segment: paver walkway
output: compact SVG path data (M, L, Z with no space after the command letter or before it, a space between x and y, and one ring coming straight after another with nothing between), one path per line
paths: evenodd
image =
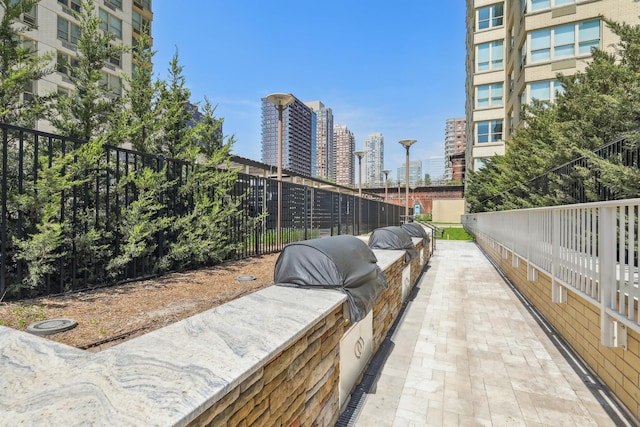
M391 339L394 345L374 389L367 394L354 424L361 427L379 426L608 426L616 424L510 288L473 242L439 241L429 268L423 275L417 294L406 310L404 318Z

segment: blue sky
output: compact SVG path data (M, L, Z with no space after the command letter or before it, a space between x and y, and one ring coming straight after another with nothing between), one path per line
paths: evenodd
M404 139L419 140L411 149L411 158L416 160L444 154L444 126L447 118L464 116L465 40L465 1L398 0L394 1L330 0L315 2L296 0L186 0L156 0L153 4L154 65L157 76L165 78L169 62L177 49L193 102L202 101L206 95L217 108L216 115L224 119L224 134L235 136L234 154L260 161L260 98L275 92L289 92L303 101L319 100L332 109L335 124L345 124L355 133L356 149L361 149L367 133L382 132L385 143L385 169L391 169L394 180L397 167L404 165L404 149L397 141Z

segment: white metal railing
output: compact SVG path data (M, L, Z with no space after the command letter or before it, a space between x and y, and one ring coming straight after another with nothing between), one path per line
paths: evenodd
M598 308L601 313L601 340L604 345L626 347L626 332L628 327L640 333L640 315L638 311L639 285L639 271L638 266L640 239L638 228L640 213L640 198L620 201L592 203L533 209L527 209L463 215L463 226L479 240L498 250L506 258L511 252L514 266L522 260L527 263L529 280L534 280L539 272L549 275L552 282L552 301L559 303L566 302L566 291L572 291Z

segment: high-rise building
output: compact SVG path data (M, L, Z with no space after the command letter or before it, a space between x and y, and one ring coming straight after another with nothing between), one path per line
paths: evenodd
M384 139L382 133L370 133L364 141L364 150L366 153L363 159L364 167L363 182L370 187L380 187L384 186L384 176L383 172L384 166Z
M475 171L483 165L483 159L496 155L503 155L505 151L505 141L522 122L521 107L533 99L552 101L561 87L556 77L558 73L571 75L584 70L591 56L591 49L597 47L612 52L618 39L605 24L600 16L637 25L640 21L637 5L630 0L523 0L517 1L467 0L466 75L466 169Z
M413 160L409 162L409 187L415 187L424 184L424 180L422 172L422 161L418 160ZM400 186L404 186L406 179L406 170L405 166L402 166L397 169L397 181Z
M462 157L462 162L465 158L459 155L464 155L465 149L465 136L466 132L465 125L466 120L463 118L451 118L446 120L445 129L445 179L450 181L450 180L454 179L454 162L456 165L456 169L460 168L459 162L458 158Z
M54 93L70 93L73 89L66 65L77 63L77 44L80 34L78 22L72 14L81 9L81 0L41 0L28 12L23 14L21 18L24 23L37 28L23 33L24 41L34 46L38 54L51 54L54 72L35 82L25 89L25 97L32 94L47 95ZM102 22L99 27L113 36L115 42L134 47L142 31L150 31L152 19L151 0L94 0L97 13ZM107 88L117 94L122 92L123 83L122 74L131 75L133 66L131 52L126 52L117 57L112 57L102 70L103 81ZM38 128L44 130L51 130L48 122L40 122Z
M355 138L353 132L348 129L346 125L335 124L334 129L335 164L336 176L335 174L336 184L348 186L349 185L355 184L355 161L354 157L355 145Z
M440 185L445 183L445 156L431 156L425 160L426 173L429 177L432 185Z
M315 135L315 149L313 153L312 172L313 177L329 180L334 180L336 175L334 154L335 152L333 114L331 108L325 107L323 103L319 101L304 102L305 104L312 109L315 115L315 124L312 131Z
M283 110L283 124L282 157L283 167L299 174L312 176L312 154L315 150L313 129L315 117L312 109L296 98L293 103ZM278 129L278 109L264 97L262 101L262 162L277 167Z

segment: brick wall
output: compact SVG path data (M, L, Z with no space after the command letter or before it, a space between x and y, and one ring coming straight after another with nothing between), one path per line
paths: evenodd
M568 290L566 303L561 304L553 303L551 296L551 279L544 274L538 274L536 281L529 281L527 277L527 263L519 259L517 267L513 267L512 255L510 251L507 258L503 257L498 246L493 249L487 244L479 243L518 289L558 332L637 419L640 419L640 335L630 330L627 335L627 350L603 346L600 342L600 308Z

